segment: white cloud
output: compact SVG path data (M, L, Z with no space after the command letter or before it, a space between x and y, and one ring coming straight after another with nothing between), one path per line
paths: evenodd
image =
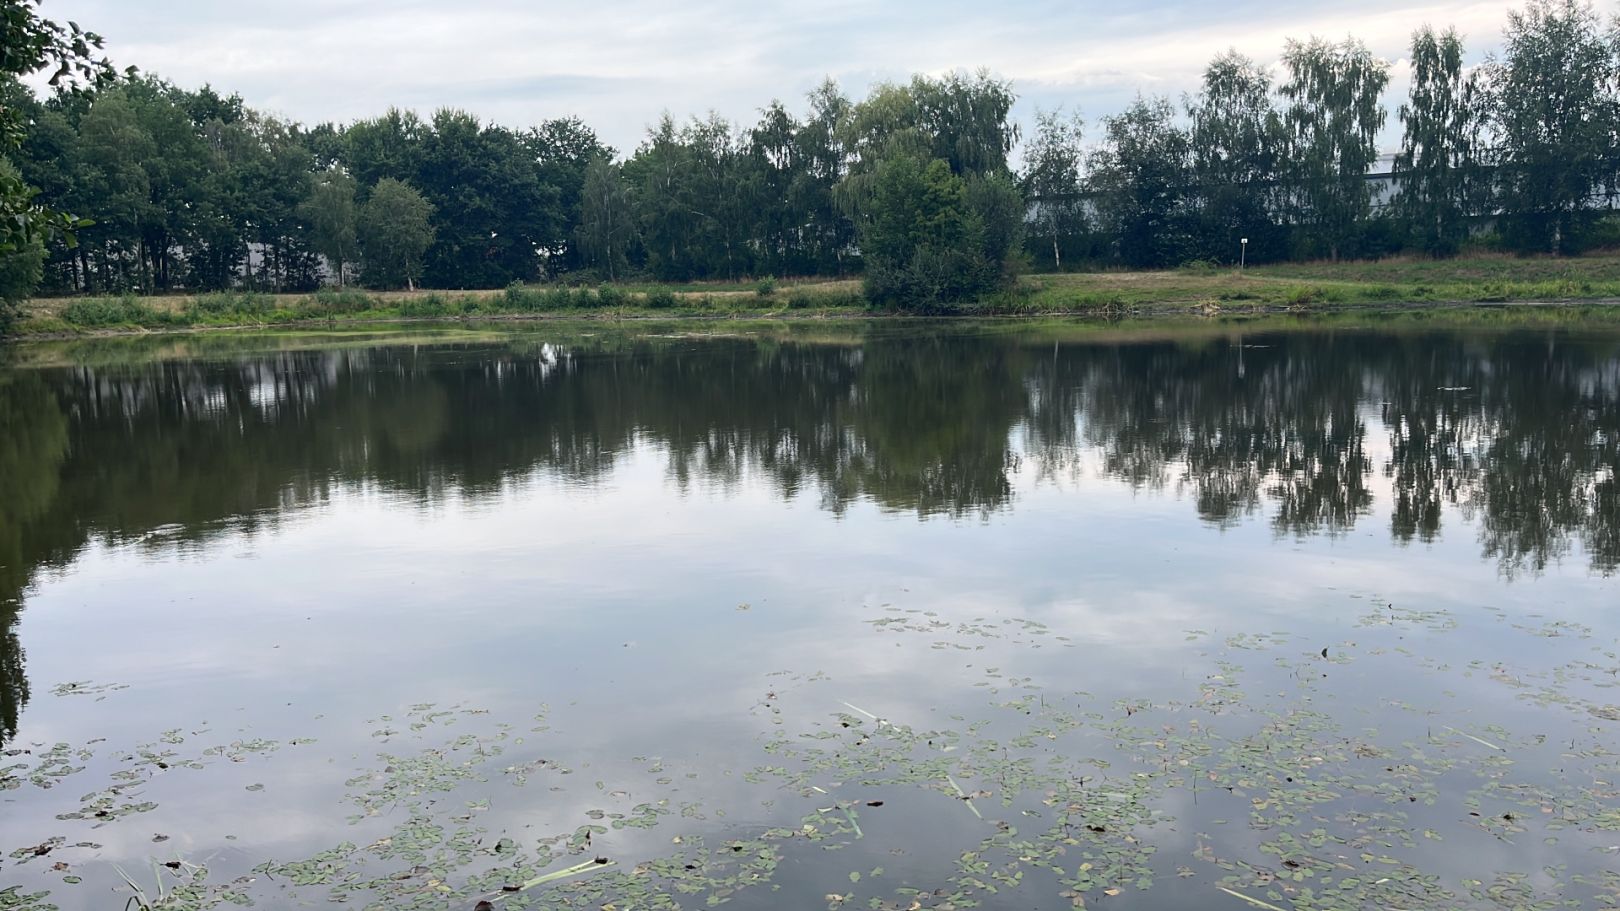
M242 93L251 104L305 122L354 119L396 105L426 110L452 105L519 128L553 116L580 115L621 151L633 148L647 126L666 109L680 116L712 110L741 121L775 97L797 99L829 74L858 94L874 81L920 72L983 67L1013 79L1025 98L1019 115L1027 119L1034 106L1065 105L1094 116L1120 109L1138 90L1176 95L1192 90L1205 60L1231 46L1267 62L1276 59L1287 36L1356 34L1387 59L1400 59L1411 31L1425 22L1466 32L1476 59L1496 45L1509 2L1452 2L1413 7L1380 0L1369 3L1285 4L1272 0L1224 5L1151 2L1126 9L1022 0L991 8L953 3L875 3L846 0L810 5L716 0L676 5L640 0L584 7L505 0L465 0L452 6L411 0L300 0L245 6L189 0L133 4L123 0L54 0L44 8L51 17L75 20L106 35L114 58L187 85L206 83Z

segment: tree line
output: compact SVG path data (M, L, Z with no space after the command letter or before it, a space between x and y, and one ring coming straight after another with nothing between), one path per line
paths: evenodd
M1509 15L1501 53L1474 68L1464 67L1464 41L1454 32L1422 27L1411 37L1411 94L1397 110L1402 140L1390 166L1393 187L1377 208L1368 174L1379 162L1377 140L1390 115L1382 100L1391 69L1358 41L1290 41L1277 74L1234 52L1218 56L1205 69L1200 90L1177 106L1167 98L1141 97L1123 113L1102 119L1100 140L1082 148L1080 124L1052 113L1041 114L1026 153L1025 191L1042 200L1031 233L1043 237L1047 262L1112 258L1143 268L1195 261L1233 262L1245 237L1253 259L1372 257L1405 250L1437 256L1454 255L1472 238L1517 252L1570 254L1620 241L1612 221L1605 219L1620 181L1620 26L1606 24L1592 7L1574 0L1533 0Z
M1449 256L1475 236L1524 252L1572 253L1616 238L1603 213L1620 180L1620 33L1580 0L1534 0L1510 15L1500 55L1469 69L1460 36L1423 27L1412 37L1412 93L1396 112L1402 132L1393 197L1377 207L1367 175L1377 162L1391 68L1356 39L1289 41L1277 73L1233 51L1213 59L1196 93L1179 101L1150 95L1090 126L1061 111L1040 112L1015 168L1014 87L986 73L915 77L852 99L830 80L811 93L802 112L773 101L749 127L712 115L681 122L667 115L624 157L575 117L517 130L447 108L425 118L400 109L354 123L305 126L255 111L239 97L114 70L60 33L9 30L1 108L9 125L0 186L33 187L35 208L74 213L88 221L0 243L0 294L14 300L35 284L59 294L222 290L308 291L326 282L384 287L484 288L547 280L739 280L771 275L863 277L869 299L884 306L968 300L1007 288L1018 270L1118 263L1141 268L1236 260L1245 237L1250 260L1376 256L1404 249ZM15 77L60 58L69 78L42 99ZM31 35L26 54L8 49Z
M89 215L94 222L46 244L42 286L57 294L245 288L300 292L354 278L376 287L489 288L577 275L608 281L644 274L664 281L734 280L763 275L853 275L861 272L893 291L876 297L969 296L995 287L1022 222L1024 199L1007 160L1017 136L1008 119L1014 98L1007 83L982 75L927 78L877 89L863 102L853 103L830 82L816 91L804 119L773 102L758 125L742 131L715 115L680 123L666 115L624 161L578 118L555 119L521 132L448 109L426 119L400 109L346 125L303 126L270 117L208 87L189 91L148 75L125 78L92 92L61 92L41 101L13 80L0 103L23 114L29 128L14 157L24 179L55 207Z

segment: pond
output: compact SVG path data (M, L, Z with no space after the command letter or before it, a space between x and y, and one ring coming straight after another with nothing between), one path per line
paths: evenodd
M1582 324L1468 325L1362 317L1332 322L1203 322L1132 328L1055 322L481 327L94 341L12 348L0 386L0 908L416 908L1221 909L1601 908L1620 899L1620 331Z

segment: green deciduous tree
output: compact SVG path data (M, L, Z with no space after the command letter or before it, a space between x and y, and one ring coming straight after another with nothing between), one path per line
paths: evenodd
M185 244L186 282L199 290L220 290L232 287L242 276L243 266L248 260L253 223L265 217L242 178L245 165L263 153L248 124L253 115L238 96L222 97L207 87L179 99L207 149L208 167L191 227L192 234Z
M428 253L425 275L435 287L497 287L538 277L542 267L541 251L553 249L566 240L555 187L542 181L538 159L510 129L483 123L461 111L443 110L435 114L428 130L422 134L416 176L412 182L435 209L435 241Z
M811 93L805 110L773 101L750 126L717 117L664 118L622 164L582 120L562 117L519 131L446 109L426 119L397 109L375 118L308 129L259 112L207 86L191 92L155 78L115 77L87 36L37 18L37 0L0 0L8 46L0 62L0 139L23 140L6 152L17 170L0 169L0 196L12 219L0 218L0 252L26 253L15 276L31 276L39 244L6 246L5 232L43 239L47 290L69 293L246 287L283 292L316 287L323 255L342 274L361 242L361 205L384 180L410 185L428 205L431 244L404 272L378 246L367 265L369 282L454 288L504 286L590 268L611 279L644 272L669 281L857 272L874 252L883 299L928 302L984 293L1018 271L1026 219L1039 241L1029 251L1058 269L1105 247L1132 265L1173 265L1195 258L1231 261L1246 236L1251 257L1367 254L1381 236L1443 254L1458 247L1472 213L1497 209L1500 228L1524 249L1578 250L1598 213L1593 193L1620 189L1619 35L1579 0L1536 0L1512 17L1504 54L1477 79L1464 70L1456 36L1424 30L1413 38L1413 95L1400 110L1404 135L1394 219L1373 217L1368 179L1386 114L1379 101L1389 69L1355 40L1290 42L1281 80L1234 51L1211 60L1182 120L1165 100L1143 100L1106 123L1094 152L1082 150L1079 120L1040 111L1016 181L1008 168L1020 132L1009 118L1015 98L1011 84L982 70L879 84L856 103L829 80ZM94 91L63 90L39 99L16 75L47 65ZM82 212L95 220L76 236L45 230L45 209ZM968 245L949 253L938 238L955 233ZM900 186L925 195L901 205Z
M878 304L905 307L922 307L969 299L995 287L998 268L982 256L986 230L969 205L967 180L953 172L945 159L926 160L914 155L897 155L879 163L874 176L872 197L868 204L869 217L862 226L860 242L866 265L865 285L869 299Z
M1006 172L1008 157L1020 135L1008 118L1016 98L1009 83L981 72L972 77L956 74L937 79L917 75L907 84L880 83L841 120L839 140L849 156L849 173L843 196L857 201L870 195L865 185L885 159L903 155L946 161L954 174Z
M295 124L255 113L243 122L246 153L235 168L242 175L239 185L246 196L242 203L248 236L259 248L259 263L251 281L261 289L277 291L311 290L319 284L319 259L311 248L297 211L306 191L308 176L313 169L313 157L302 141L302 129Z
M760 122L745 137L747 159L740 168L747 183L746 191L754 203L754 229L751 233L756 252L756 270L767 274L805 274L810 270L806 262L804 226L808 216L795 203L792 190L809 164L803 156L797 139L801 126L795 117L778 100L763 110Z
M635 188L638 224L643 240L647 267L660 279L683 280L694 276L693 256L688 251L690 239L695 237L698 216L682 202L689 169L687 150L673 118L666 114L655 127L649 129L647 138L624 167L624 176Z
M1016 97L1010 83L982 70L972 76L955 73L940 78L914 77L909 90L915 100L916 126L930 139L932 157L946 160L956 174L1007 174L1009 157L1019 138L1019 129L1008 119Z
M624 168L625 177L635 189L647 266L660 279L675 281L711 278L735 279L750 273L759 241L760 213L756 211L759 187L749 149L727 121L714 114L679 126L666 114Z
M341 162L361 187L372 187L385 177L405 181L416 179L420 167L424 137L429 128L414 112L391 108L380 117L357 121L342 129L335 150Z
M219 289L245 282L273 291L311 287L316 268L297 212L313 164L297 126L252 112L235 97L222 97L207 88L191 93L157 79L128 79L88 97L56 96L38 108L35 129L20 155L26 169L64 206L81 208L96 222L80 232L77 250L52 243L54 291L162 290L177 287Z
M1200 93L1186 105L1190 121L1191 167L1199 219L1200 255L1215 262L1236 260L1242 239L1251 238L1249 255L1275 259L1287 255L1278 210L1280 172L1289 140L1281 115L1273 104L1271 74L1234 50L1215 58L1205 69Z
M809 94L809 113L794 136L799 168L788 190L788 204L801 218L804 254L810 271L817 274L842 275L855 267L855 224L834 196L836 188L847 172L847 153L840 136L854 106L833 81L827 80Z
M11 80L46 69L50 85L72 92L82 85L96 85L115 78L111 63L99 54L103 44L101 37L71 22L64 26L37 14L38 0L6 0L0 4L0 79ZM56 237L72 244L80 219L41 204L36 198L38 190L25 182L21 172L8 161L0 171L0 261L0 269L8 273L0 292L0 335L7 330L21 303L33 290L39 278L36 260L46 241ZM0 102L0 154L10 157L19 150L27 137L27 125L22 113L10 100L19 96L11 91L6 102Z
M1167 99L1139 97L1124 113L1104 119L1104 140L1091 156L1089 181L1103 229L1116 242L1119 258L1136 267L1177 265L1189 258L1193 250L1190 226L1190 147L1187 133L1175 123L1175 111Z
M330 170L314 177L299 212L308 226L312 247L325 258L332 267L340 287L346 284L346 267L355 261L358 255L356 189L354 180L342 171Z
M590 163L585 172L581 195L581 213L577 230L577 243L585 264L609 281L620 279L628 264L629 253L636 236L635 212L629 188L621 176L621 166L604 159L599 159Z
M147 222L155 218L152 208L151 177L144 164L158 155L155 141L143 126L135 104L124 93L115 90L101 94L80 121L75 179L78 199L92 206L95 222L81 233L81 242L90 255L85 258L93 270L92 287L110 290L139 287L138 264L141 237Z
M195 218L211 163L201 138L182 104L186 94L169 83L151 78L128 80L110 94L120 95L129 106L135 128L156 154L145 155L138 164L145 173L147 194L134 242L138 264L136 276L141 288L149 290L168 290L178 281L178 255L194 231ZM301 181L304 168L298 166L292 176L296 187Z
M694 118L684 132L689 168L679 202L697 217L699 248L703 262L707 264L705 274L734 280L752 272L752 251L749 244L750 228L757 218L749 175L751 162L740 136L728 121L712 113L706 118Z
M0 3L0 76L15 78L47 70L49 85L72 92L83 86L100 85L117 77L110 62L100 55L104 39L72 22L65 26L37 14L40 0L5 0ZM25 245L53 222L59 227L71 227L70 223L34 205L34 191L21 183L17 175L7 175L0 187L0 245ZM0 148L9 153L21 145L26 135L26 123L16 106L0 103Z
M1409 101L1400 107L1399 116L1404 128L1401 151L1394 162L1398 186L1397 207L1418 245L1434 256L1454 253L1467 235L1469 217L1481 213L1491 186L1483 164L1486 98L1477 77L1464 71L1462 41L1453 30L1438 35L1427 26L1413 34L1411 53L1412 79Z
M434 241L433 208L422 194L406 183L390 178L382 178L372 190L359 212L357 223L359 244L363 258L365 279L372 285L383 288L413 288L424 272L426 254Z
M614 160L614 150L601 142L594 131L577 117L552 119L520 136L520 141L537 163L540 182L556 190L555 209L559 219L552 237L543 250L544 268L548 275L555 276L567 270L581 268L586 264L583 252L578 248L583 210L583 194L588 172L594 165Z
M1531 0L1524 9L1510 13L1502 56L1490 66L1495 115L1500 131L1500 179L1509 239L1523 250L1572 252L1579 248L1583 228L1592 220L1591 196L1614 175L1609 173L1616 132L1616 58L1610 41L1594 8L1576 0Z
M981 72L975 76L915 77L909 85L880 84L840 122L840 142L847 151L846 174L834 191L836 200L854 222L865 267L867 294L876 303L920 307L972 299L1004 286L1017 269L1017 246L1021 245L1024 204L1006 162L1019 133L1007 119L1015 98L1008 84Z
M1291 207L1299 224L1307 230L1302 242L1336 259L1350 248L1370 212L1370 194L1365 177L1377 160L1376 138L1388 115L1379 98L1388 82L1388 63L1373 56L1362 43L1351 38L1336 44L1313 38L1309 42L1290 41L1283 57L1289 77L1279 90L1291 102L1283 115L1291 137L1285 176L1290 182Z
M34 291L40 281L45 254L44 238L37 235L13 241L9 249L0 250L0 335L4 334L12 317L13 308L7 304L26 300ZM20 171L9 161L0 156L0 183L21 180Z
M1080 234L1084 227L1084 213L1080 197L1084 156L1082 147L1083 123L1079 115L1065 116L1061 110L1036 112L1036 130L1025 149L1022 181L1024 194L1031 202L1041 233L1050 244L1054 268L1060 272L1063 267L1062 247L1065 239Z
M1027 267L1028 259L1023 250L1028 209L1027 202L1012 172L1001 171L965 177L969 210L983 231L979 253L988 285L984 290L989 291L1011 287L1019 274Z

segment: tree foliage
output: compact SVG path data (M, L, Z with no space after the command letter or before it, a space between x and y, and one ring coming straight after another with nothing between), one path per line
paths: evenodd
M116 77L111 62L101 54L104 39L71 21L64 25L38 15L39 0L0 0L0 82L8 83L0 109L0 155L12 156L27 139L25 107L33 98L14 89L14 79L44 70L49 72L48 84L68 95L76 95L84 86L95 87ZM9 160L0 169L0 336L6 331L21 301L31 295L40 275L39 262L44 243L54 237L70 245L81 220L62 211L42 205L36 199L39 192Z
M1401 150L1394 163L1400 189L1397 203L1416 243L1427 253L1444 255L1455 252L1467 235L1469 217L1481 211L1491 189L1484 168L1485 95L1477 75L1464 72L1462 41L1453 30L1437 35L1430 27L1413 34L1411 51L1412 81L1409 100L1398 112L1404 128Z
M540 182L556 189L555 208L560 221L551 237L541 241L542 269L548 277L555 277L564 272L584 267L584 256L578 245L584 205L583 196L589 172L594 166L614 160L614 150L601 142L594 131L579 118L567 117L547 121L520 136L523 146L536 161Z
M1064 239L1079 234L1084 228L1084 211L1080 197L1084 175L1083 122L1079 115L1067 116L1058 111L1037 111L1035 131L1025 149L1022 182L1024 193L1031 202L1033 220L1045 237L1049 238L1054 269L1061 271Z
M432 204L419 192L408 184L393 178L382 178L371 191L358 216L358 237L365 264L365 275L367 282L378 288L413 288L426 270L426 257L435 239Z
M985 228L969 207L967 182L942 159L926 159L913 154L900 154L879 162L874 177L870 213L859 238L866 261L866 293L876 303L903 306L923 306L968 298L993 286L986 264L978 254L985 242Z
M1288 136L1282 116L1273 102L1272 74L1234 50L1215 58L1204 71L1201 92L1187 104L1192 173L1202 237L1200 256L1213 261L1230 261L1245 237L1253 242L1249 253L1263 259L1284 257L1285 236L1278 219L1280 173L1288 151Z
M1007 286L1019 267L1026 204L1007 163L1019 133L1008 119L1015 98L1009 85L982 72L972 77L957 74L938 79L915 77L908 86L879 85L866 100L852 108L842 130L845 146L853 151L848 170L833 192L857 226L857 238L864 261L866 294L874 303L908 307L927 307L977 298Z
M581 192L581 213L577 236L577 243L585 264L610 281L621 277L628 268L629 255L637 238L634 207L629 188L623 179L621 166L605 159L592 161L585 171Z
M1175 121L1174 110L1167 99L1139 97L1124 113L1104 119L1104 139L1091 156L1091 179L1099 221L1105 233L1114 239L1119 258L1129 265L1141 267L1186 261L1192 254L1189 172L1191 147L1188 135Z
M1351 38L1336 44L1313 38L1309 42L1290 41L1283 57L1288 77L1279 90L1290 103L1283 116L1289 135L1287 178L1290 182L1292 215L1313 230L1301 240L1336 259L1355 239L1356 230L1369 216L1370 196L1365 177L1377 160L1376 138L1388 115L1380 99L1389 78L1387 63L1372 56L1364 44Z
M1592 219L1591 201L1596 189L1614 182L1617 67L1613 43L1592 7L1576 0L1530 0L1524 9L1510 13L1502 57L1491 65L1494 112L1501 134L1500 180L1511 242L1523 249L1569 253L1578 247L1582 231Z
M339 286L344 286L346 279L346 267L358 258L356 190L354 179L341 171L329 171L312 178L307 196L299 207L299 212L309 227L312 246L333 266Z
M1251 259L1378 254L1403 247L1446 256L1493 226L1520 250L1575 253L1604 236L1595 230L1620 182L1620 34L1581 0L1534 0L1510 17L1502 58L1471 69L1457 35L1423 28L1413 36L1411 94L1400 107L1401 144L1393 184L1374 182L1390 67L1355 40L1289 42L1278 77L1235 51L1213 58L1196 93L1178 105L1150 97L1102 119L1087 138L1078 117L1038 111L1021 155L1013 86L986 72L956 72L876 85L858 100L827 80L799 104L772 101L751 118L663 116L627 156L607 147L583 120L563 116L520 130L448 108L425 115L398 109L350 123L303 126L254 110L238 96L112 70L94 34L39 18L36 0L0 0L6 44L0 59L0 141L15 168L0 168L0 242L1 300L20 300L36 273L47 292L69 294L231 289L294 291L346 280L352 265L372 284L464 288L595 277L744 281L770 276L865 275L875 300L926 307L1002 290L1030 255L1058 270L1096 262L1152 267L1235 260L1245 237ZM389 205L409 214L408 231L365 219ZM59 85L39 98L19 77L44 69Z

